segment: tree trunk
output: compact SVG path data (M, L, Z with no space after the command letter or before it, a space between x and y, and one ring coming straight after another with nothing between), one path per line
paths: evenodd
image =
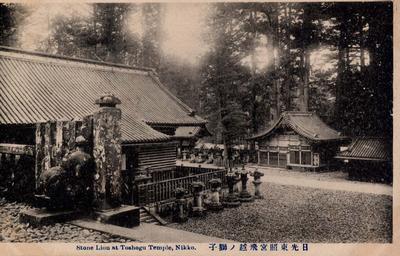
M348 48L347 43L347 32L345 16L347 15L343 14L338 17L340 22L339 26L340 34L338 44L338 65L337 74L338 72L336 83L336 90L335 95L336 93L335 110L335 119L338 127L343 127L343 121L344 115L343 117L344 108L343 104L344 92L344 78L347 67L346 54L346 49Z
M311 69L310 64L310 48L312 43L311 41L312 27L312 23L310 15L311 9L310 5L305 4L303 11L303 33L304 37L302 42L302 52L303 72L302 83L300 92L301 96L301 101L300 111L308 111L309 97L309 77Z

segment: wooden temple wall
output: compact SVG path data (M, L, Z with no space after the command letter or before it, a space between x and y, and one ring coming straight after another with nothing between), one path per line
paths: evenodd
M165 143L161 144L151 144L137 147L138 167L141 168L149 168L154 171L169 170L173 169L176 165L176 143Z

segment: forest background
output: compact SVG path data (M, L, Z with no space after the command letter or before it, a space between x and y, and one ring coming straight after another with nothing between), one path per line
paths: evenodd
M180 3L103 3L63 5L59 4L0 4L0 45L8 46L54 54L153 68L167 87L200 115L209 120L208 128L213 134L211 142L231 144L239 142L269 126L285 111L314 111L326 122L347 136L376 136L392 138L393 120L393 6L391 2L346 2L293 3Z

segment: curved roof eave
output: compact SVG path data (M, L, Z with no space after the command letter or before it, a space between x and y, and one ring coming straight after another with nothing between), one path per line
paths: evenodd
M248 140L253 140L264 137L268 137L269 135L283 124L287 125L298 134L310 140L319 142L324 141L336 141L349 139L345 136L339 135L334 136L333 133L334 130L328 127L328 129L332 130L332 135L331 133L332 138L327 138L328 136L321 138L316 134L312 133L302 126L300 122L298 122L291 117L297 115L309 116L302 112L284 112L280 117L271 127L252 137ZM319 122L327 126L319 117L314 117L314 121L311 118L309 122ZM315 114L309 113L310 118Z

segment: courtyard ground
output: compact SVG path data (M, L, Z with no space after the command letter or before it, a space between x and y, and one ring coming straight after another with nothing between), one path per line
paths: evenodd
M191 218L188 222L181 224L171 224L172 227L207 235L244 242L314 242L318 243L361 242L372 242L383 243L391 242L392 232L392 196L382 195L305 187L301 186L286 185L264 182L261 189L264 199L249 203L242 204L239 208L227 209L218 213L208 213L205 218Z
M173 223L169 227L214 237L242 242L315 242L328 243L351 242L371 242L384 243L391 242L392 236L392 187L384 184L376 184L346 180L346 174L341 172L328 172L320 173L292 171L258 167L265 175L262 179L261 189L264 199L249 203L243 204L238 208L228 209L218 213L209 212L205 218L192 218L186 223L181 224ZM8 202L0 198L0 241L7 242L49 242L53 241L64 242L129 242L137 239L132 240L99 232L92 228L79 227L69 224L59 224L35 228L19 223L18 216L21 211L30 207L21 203ZM252 177L248 182L249 191L253 193ZM254 166L248 168L252 170Z

